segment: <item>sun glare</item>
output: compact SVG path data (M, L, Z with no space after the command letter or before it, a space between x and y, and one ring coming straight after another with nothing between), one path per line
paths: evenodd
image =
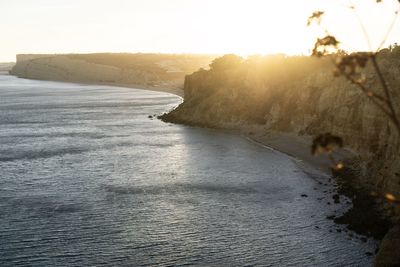
M384 1L378 4L374 1L303 0L299 1L289 0L276 1L256 0L201 0L175 0L165 1L159 0L133 1L119 0L112 1L106 0L69 1L60 0L57 4L49 0L39 1L16 1L0 4L0 30L3 39L0 61L14 59L16 53L59 53L120 52L199 53L219 54L234 53L241 55L281 53L290 54L308 54L313 46L316 38L325 32L315 26L306 27L307 18L314 10L325 10L322 26L338 37L344 50L366 50L378 47L392 22L397 1ZM399 23L395 23L385 45L397 42L400 35ZM369 42L367 42L359 22L358 17L363 23L368 34ZM357 6L357 15L348 7L352 5Z
M198 44L211 53L223 53L230 52L242 55L278 53L297 54L306 53L313 43L315 34L314 30L307 30L306 25L306 18L312 9L312 5L306 5L301 1L291 1L290 6L287 1L268 1L254 0L252 1L205 1L210 5L199 6L194 1L193 8L199 10L201 14L207 14L204 21L201 21L204 35L209 38Z
M209 51L218 53L231 52L242 55L279 53L292 54L308 54L313 46L317 37L325 36L327 31L340 39L342 48L349 51L377 49L383 40L393 21L394 15L397 8L396 1L387 1L378 5L373 1L309 1L270 1L254 0L252 1L217 1L213 4L209 2L210 6L205 7L201 12L209 14L203 25L210 38L200 45L205 46ZM322 25L318 26L307 27L306 20L315 10L324 10L325 14ZM399 23L394 23L391 34L387 38L385 45L395 43L399 35ZM362 27L366 30L364 34Z

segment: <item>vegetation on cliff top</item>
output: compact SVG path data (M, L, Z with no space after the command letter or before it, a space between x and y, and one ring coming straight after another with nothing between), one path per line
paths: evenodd
M69 58L74 59L83 60L90 63L113 66L122 69L139 69L153 72L161 75L167 73L171 74L172 72L181 73L191 73L198 70L199 66L206 66L216 57L212 55L178 54L161 54L139 53L93 53L91 54L73 54L67 55Z

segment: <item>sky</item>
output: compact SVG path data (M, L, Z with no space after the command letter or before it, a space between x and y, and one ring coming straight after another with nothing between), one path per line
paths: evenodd
M307 18L315 10L326 11L322 26L342 42L342 48L349 51L377 49L393 20L394 14L399 4L397 0L385 0L380 4L376 4L374 0L193 0L0 0L0 62L15 61L15 55L23 53L79 53L102 52L200 53L215 54L235 53L240 55L285 53L286 54L308 54L318 36L324 35L324 31L317 26L306 27ZM392 32L385 45L400 42L400 18L394 25ZM367 41L360 25L360 20L366 30L369 41ZM356 6L357 15L349 6Z

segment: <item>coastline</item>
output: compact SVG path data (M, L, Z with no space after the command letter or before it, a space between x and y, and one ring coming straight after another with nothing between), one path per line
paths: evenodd
M46 80L29 78L19 77L15 75L9 73L9 71L0 71L0 75L7 75L14 76L19 78L26 79L42 81L51 81L65 83L71 83L85 85L103 85L126 88L137 89L152 91L169 93L177 96L183 99L184 93L183 89L179 87L162 87L145 85L133 84L116 83L100 82L101 81L96 82L76 81L51 80Z
M167 122L188 125L194 127L230 130L239 134L249 141L268 149L284 154L289 157L312 179L322 186L319 190L324 193L324 198L319 200L331 205L342 203L345 210L341 209L325 219L332 220L335 224L343 226L350 239L357 237L365 242L369 238L376 240L379 244L376 250L370 252L365 256L374 256L375 266L392 266L385 264L398 261L397 249L400 244L400 240L397 235L400 231L392 222L392 217L386 213L386 201L371 195L358 176L358 166L352 161L359 155L350 148L346 147L332 153L335 160L345 161L345 167L339 172L333 170L332 162L327 155L312 156L311 152L312 136L292 134L292 133L272 131L263 126L253 125L233 124L211 125L198 123L188 120L186 115L183 120L176 113L171 117L165 115L158 117Z
M317 155L315 156L311 154L312 136L300 136L292 133L276 132L267 130L261 127L252 127L244 133L246 137L264 146L272 148L294 158L299 162L307 165L327 175L332 176L332 163L326 155ZM338 160L343 160L350 157L355 156L355 155L350 149L346 148L333 152L333 157Z
M177 96L183 99L184 95L184 90L177 87L165 87L149 86L143 85L115 83L110 83L92 82L94 83L88 82L79 82L79 84L96 85L105 85L119 87L135 89L138 89L151 91L162 92L172 94Z
M242 135L253 142L265 147L285 154L295 160L299 165L303 166L306 173L313 177L323 175L323 183L328 183L335 184L335 179L332 179L332 163L326 155L314 156L310 154L310 148L312 141L312 136L300 136L296 134L270 131L264 127L251 125L246 127L242 126L238 127ZM162 92L173 94L183 99L183 90L178 88L173 88L128 84L122 84L99 82L71 82L76 84L97 85L103 85L128 88ZM349 224L353 221L361 219L358 216L362 213L369 213L369 207L362 201L356 207L351 208L350 212L356 210L356 212L348 216L352 217L338 224ZM345 149L335 153L334 156L337 160L357 155L349 149ZM391 241L385 241L386 236L384 240L378 239L386 246L382 246L383 254L394 248ZM371 235L366 234L370 229L356 229L351 226L346 228L353 230L357 233L371 237ZM338 188L338 193L351 199L347 194ZM393 235L398 235L398 229L392 231L391 239ZM72 83L68 81L61 81L53 80L57 82ZM0 75L12 75L8 73L0 73ZM355 192L350 190L350 193L359 196ZM197 125L202 128L205 125ZM358 204L353 202L353 206ZM330 197L327 193L326 198ZM181 123L180 121L172 123ZM371 217L366 218L371 220Z
M365 253L375 251L376 243L371 239L365 244L357 238L347 243L347 234L342 226L337 226L325 217L333 213L334 206L326 207L325 201L317 202L317 197L323 197L322 190L327 190L326 186L320 185L303 173L292 160L279 152L275 153L245 140L239 131L206 129L168 124L147 116L151 114L158 114L178 104L179 99L169 94L123 89L105 86L82 86L69 84L23 80L2 76L3 94L15 95L15 100L9 99L6 106L23 101L28 94L36 99L24 102L28 104L15 106L6 115L18 114L19 110L33 110L33 102L38 103L36 113L38 117L46 116L40 132L31 131L38 127L25 120L24 132L10 132L10 136L23 136L21 142L41 140L44 132L46 141L39 151L56 150L52 145L63 141L62 150L55 155L37 154L25 159L27 153L7 156L16 162L51 163L63 158L65 162L75 162L67 168L73 172L68 185L55 192L57 199L47 198L31 207L31 213L43 219L43 223L73 216L93 216L101 221L108 220L125 225L124 214L142 214L151 220L156 207L163 209L163 202L172 203L170 214L162 212L159 226L167 227L162 218L181 219L186 222L186 212L182 218L176 212L176 208L185 212L191 210L190 216L205 226L217 223L212 232L203 227L195 238L196 242L206 236L210 237L206 247L214 248L221 245L216 255L232 255L232 247L240 241L246 245L237 247L235 251L243 261L235 261L239 264L278 264L284 262L303 265L316 263L303 255L308 255L322 264L339 263L366 262L365 266L372 265L372 257L365 257ZM50 175L47 180L27 187L37 189L29 197L28 201L40 194L48 196L48 188L39 186L45 184L53 185L58 180L62 185L66 175ZM194 239L190 236L178 241L184 250L181 255L173 251L175 242L170 243L172 250L167 250L159 256L192 256L185 248ZM154 247L146 241L138 244L129 241L123 245L135 247L144 245L149 254L158 251L158 246ZM89 221L89 225L95 225L94 232L86 234L95 238L87 244L88 248L98 245L96 221ZM188 231L168 222L175 236L194 230L189 222ZM140 216L138 221L127 221L128 225L135 225L139 229L143 223L156 230ZM224 264L225 260L205 261L195 258L192 263ZM70 230L70 224L62 223L52 225L61 235L65 225ZM91 195L82 194L82 188L74 186L81 181L87 181L83 189ZM116 215L112 208L116 201L123 204ZM87 225L78 219L73 228L78 230ZM347 253L353 246L355 250L341 259L336 250ZM158 158L169 158L169 164L159 165ZM13 191L20 192L17 185L6 192L12 196ZM300 244L308 244L301 252L294 248ZM110 238L105 238L104 247L108 252ZM125 232L117 231L112 237L126 236ZM253 249L248 250L249 258L245 258L248 246L260 252L255 255ZM64 144L80 150L76 154ZM43 205L49 203L44 211L50 216L42 215ZM55 246L62 254L67 248ZM60 133L66 133L67 138L60 140ZM33 180L28 174L23 173L27 181ZM286 255L288 246L292 250L290 256ZM228 236L228 240L218 243L224 236ZM153 168L141 167L148 162ZM92 150L80 152L89 145ZM227 264L236 264L232 257ZM59 125L63 128L54 129L52 125ZM195 255L203 254L201 250L196 250ZM337 228L343 229L341 234L336 233ZM105 255L104 262L112 261ZM279 261L273 261L275 252ZM106 221L105 236L109 229ZM140 235L146 238L148 231ZM46 142L53 137L55 142ZM13 167L13 162L4 163ZM109 213L109 217L98 211ZM153 203L154 198L161 204ZM31 132L38 135L30 137ZM40 230L37 235L44 236ZM305 193L309 197L300 197ZM142 203L149 203L148 208ZM136 179L141 172L140 180ZM78 116L68 114L83 114ZM21 192L21 198L26 199ZM133 255L128 251L126 255Z

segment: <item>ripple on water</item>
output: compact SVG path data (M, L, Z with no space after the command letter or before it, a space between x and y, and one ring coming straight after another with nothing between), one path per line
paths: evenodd
M345 208L338 204L327 206L322 191L328 189L306 175L292 160L281 154L261 148L236 135L207 129L198 129L163 123L147 116L165 112L181 102L180 98L162 93L103 86L90 86L26 80L0 75L0 196L0 266L172 266L187 265L212 266L370 266L373 260L364 253L374 251L376 244L372 239L362 243L355 235L351 239L343 230L340 234L331 220L326 220L326 216Z

